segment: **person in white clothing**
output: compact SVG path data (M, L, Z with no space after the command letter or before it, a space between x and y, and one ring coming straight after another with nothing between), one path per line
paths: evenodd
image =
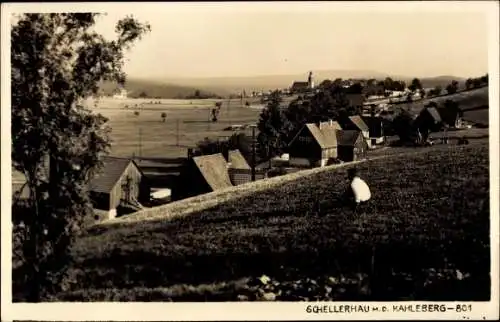
M354 168L348 169L348 178L350 182L350 185L348 189L348 201L352 206L355 211L361 203L365 203L371 199L371 192L366 182L358 176L357 170Z

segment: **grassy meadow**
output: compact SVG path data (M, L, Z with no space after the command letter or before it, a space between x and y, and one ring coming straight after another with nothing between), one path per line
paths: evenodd
M223 103L221 108L218 121L213 123L210 119L210 112L218 100L187 100L165 99L158 100L146 99L128 99L122 100L102 99L95 107L93 102L89 102L95 112L110 118L108 123L111 128L112 147L111 154L117 156L129 157L133 155L145 157L184 157L187 153L186 148L194 146L198 142L206 137L215 137L231 135L232 131L226 131L222 129L235 124L252 124L257 122L260 110L243 106L240 100L219 100ZM161 117L162 112L168 114L164 123ZM258 104L255 98L250 104ZM135 115L136 110L140 115Z
M436 97L426 98L414 102L394 105L395 108L399 108L407 110L414 114L418 114L420 110L424 108L424 106L432 102L442 105L447 100L453 100L459 103L459 108L465 111L480 107L484 107L488 106L489 96L489 87L487 86L481 88L464 91L453 94ZM488 124L488 109L484 108L482 113L476 113L466 112L467 116L479 114L481 115L479 121ZM477 119L477 117L473 117L473 119Z
M346 187L346 168L326 171L230 201L181 219L140 222L125 225L96 227L80 238L72 251L74 262L70 271L73 288L58 296L58 300L77 301L228 301L245 299L298 300L488 300L490 295L489 256L489 162L487 141L481 140L468 146L446 145L417 150L409 148L409 154L368 161L357 166L361 175L371 185L373 200L358 214L342 205L340 196ZM258 280L265 273L271 280L265 283Z

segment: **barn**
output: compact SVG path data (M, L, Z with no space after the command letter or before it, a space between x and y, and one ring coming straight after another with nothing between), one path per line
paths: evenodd
M329 159L337 158L337 141L336 132L340 126L337 122L321 122L319 127L312 123L305 124L297 134L290 142L288 148L290 158L289 162L291 166L300 167L306 167L325 166L328 162Z
M221 153L192 157L188 159L179 176L177 184L172 192L172 196L174 200L179 200L207 193L233 186L230 179L228 169L229 166L224 157Z
M251 172L251 168L248 164L244 157L239 150L229 150L227 153L226 159L228 163L228 171L231 182L234 186L250 182L252 178ZM256 178L262 179L262 171L258 171L259 175L258 177L256 173Z
M369 135L370 145L373 146L385 143L384 121L383 117L377 116L367 116L363 118L365 122L368 126L369 130Z
M366 153L368 146L361 132L356 130L336 130L338 146L338 159L347 162L359 160L366 158Z
M368 126L364 121L360 115L353 115L355 116L350 116L343 122L342 126L344 130L353 130L360 131L367 142L368 147L372 146L371 145L370 138L370 130Z
M440 114L437 109L438 108L432 107L427 107L422 110L416 118L414 122L415 125L422 134L425 139L430 132L439 131L442 126L442 120Z
M96 220L103 219L110 219L128 213L137 211L143 208L142 203L149 201L150 189L147 181L144 175L135 162L130 159L107 156L103 158L103 166L97 174L92 179L89 185L90 195L96 214Z

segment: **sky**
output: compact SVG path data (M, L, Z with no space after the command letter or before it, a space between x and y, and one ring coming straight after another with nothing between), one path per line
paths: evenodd
M322 3L308 5L303 3L256 5L241 3L190 4L185 3L158 3L132 7L125 4L107 11L107 15L99 19L96 29L112 38L114 26L119 18L131 14L140 21L147 21L153 29L126 54L125 70L130 77L155 78L184 77L188 78L253 76L304 73L310 70L368 70L397 75L421 77L443 75L466 76L478 76L488 72L488 22L483 10L450 10L442 7L438 10L396 10L392 7L372 7L359 5L349 10L344 7L337 7Z

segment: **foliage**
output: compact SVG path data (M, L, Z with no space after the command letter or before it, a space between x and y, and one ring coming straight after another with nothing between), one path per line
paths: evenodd
M490 267L488 167L488 144L479 145L432 147L422 152L372 161L357 165L360 175L371 185L373 201L361 212L355 215L351 209L343 207L340 197L347 185L345 169L327 171L282 184L274 188L237 199L177 220L146 221L120 226L97 227L75 245L73 255L76 260L73 270L74 278L81 282L68 292L61 293L59 298L83 301L102 300L122 300L169 301L199 301L236 300L240 294L253 301L261 291L274 292L277 300L344 300L413 301L488 300L490 291ZM271 278L267 283L263 284L263 273ZM243 279L242 285L234 284Z
M442 87L438 85L432 89L429 93L430 96L438 96L440 95L442 91Z
M161 115L162 121L165 122L167 117L167 114L164 112L162 112Z
M421 83L419 79L418 78L414 78L411 83L408 87L410 90L410 91L414 92L423 88Z
M453 94L457 92L458 90L458 82L454 80L450 84L446 86L446 90L448 94Z
M259 146L258 155L263 158L267 159L279 154L283 153L287 144L287 140L291 126L290 121L286 116L281 107L282 99L280 93L276 91L270 94L268 104L261 112L257 126L259 132L257 139Z
M392 123L392 127L395 134L399 137L401 142L407 142L412 141L413 137L415 133L415 129L413 125L413 118L410 113L406 111L403 111L397 115L394 119Z
M148 95L145 91L141 91L138 96L140 98L147 98L148 96Z
M65 285L58 283L65 271L67 248L78 231L90 210L87 192L87 184L100 163L100 158L109 146L108 130L105 126L107 119L100 115L96 115L80 104L83 99L98 93L99 83L104 80L114 80L124 84L125 76L122 70L124 51L150 27L128 17L120 20L116 27L117 39L109 41L92 29L98 14L86 13L44 14L22 14L11 30L12 100L12 160L14 168L26 176L30 192L29 211L22 214L21 242L25 262L22 269L26 276L26 300L35 302L47 297ZM47 174L47 162L50 169Z

